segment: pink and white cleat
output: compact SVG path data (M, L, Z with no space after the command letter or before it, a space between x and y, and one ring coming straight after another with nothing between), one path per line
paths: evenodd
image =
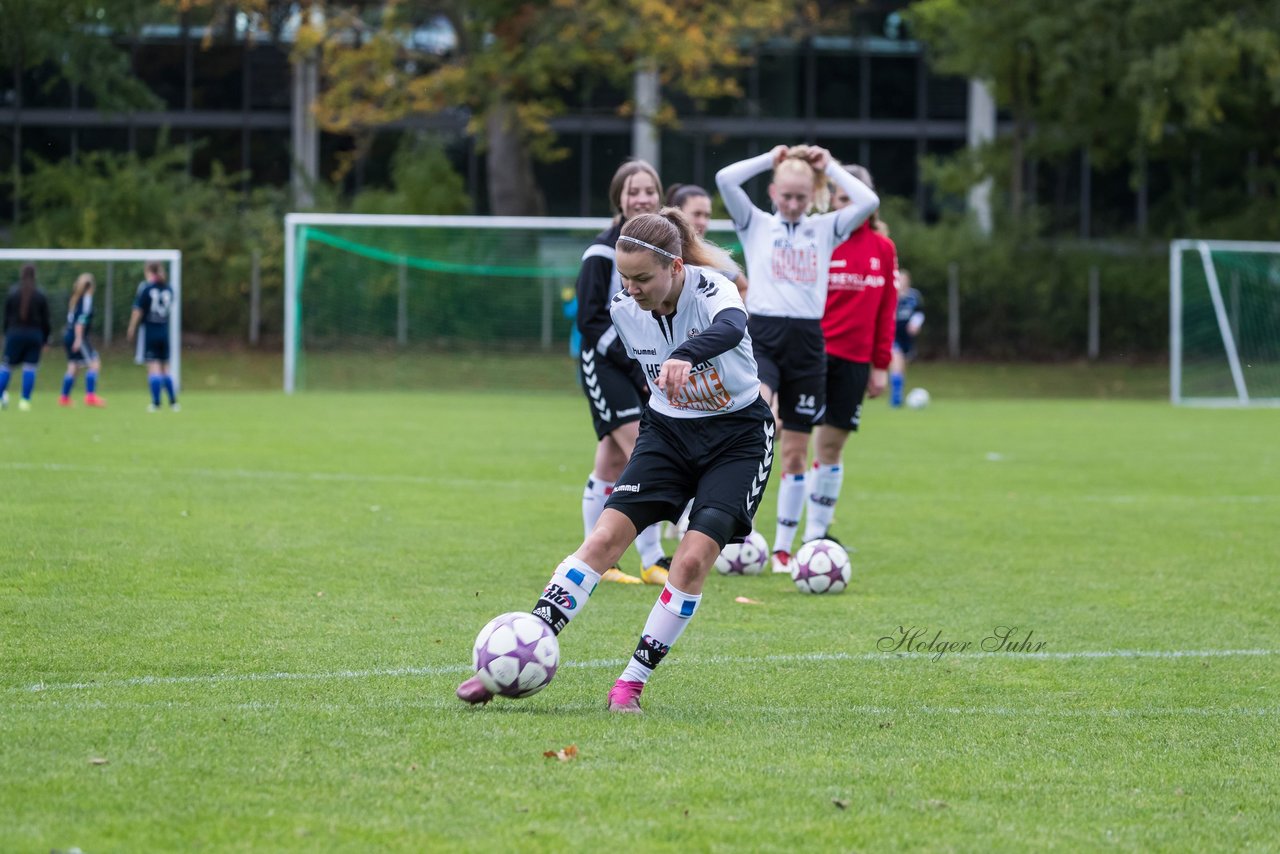
M478 676L474 676L460 683L455 693L459 699L470 704L486 704L495 696L484 684Z
M608 710L612 712L629 713L642 713L639 700L641 694L646 684L638 681L630 681L619 679L608 694Z

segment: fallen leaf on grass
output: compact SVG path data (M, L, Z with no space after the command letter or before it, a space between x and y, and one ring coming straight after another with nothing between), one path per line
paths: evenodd
M837 798L833 798L832 803L838 808L842 810L846 809L850 806L851 802L850 800Z
M100 757L93 757L89 759L89 765L105 765L109 763L108 759Z
M763 603L759 601L751 599L743 596L739 596L734 599L735 603L754 605L759 605Z
M578 748L574 745L570 745L558 751L548 751L544 752L544 757L549 758L554 758L561 762L568 762L576 758L578 754Z

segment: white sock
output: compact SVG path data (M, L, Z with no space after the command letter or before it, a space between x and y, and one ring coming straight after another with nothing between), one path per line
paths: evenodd
M843 477L843 469L841 464L825 465L816 462L806 477L807 511L804 539L806 541L825 536L829 529L834 515L834 509L840 493Z
M557 635L585 606L600 579L600 575L583 561L572 555L565 558L557 568L532 611L534 615L545 621Z
M593 472L587 479L582 498L582 513L584 529L584 538L590 534L601 515L607 498L611 494L614 484L597 477Z
M635 542L635 546L641 557L641 565L645 568L651 567L661 558L665 556L661 540L661 527L659 522L647 527L638 533Z
M805 499L805 474L782 474L777 501L777 524L773 551L784 551L790 554Z
M646 683L654 668L660 663L683 632L696 611L702 596L683 593L668 582L651 611L633 656L620 676L622 680Z

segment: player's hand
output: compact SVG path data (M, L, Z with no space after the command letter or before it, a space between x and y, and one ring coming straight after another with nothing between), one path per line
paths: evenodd
M876 398L884 391L888 383L888 371L884 369L873 368L870 373L867 388L867 396L870 398Z
M913 337L917 336L924 321L918 321L913 319L907 323L907 332Z
M781 144L774 147L771 151L773 167L776 168L786 159L789 149L789 146Z
M674 399L689 380L692 369L692 363L688 361L679 359L668 359L661 367L657 383L668 399Z
M824 148L816 146L810 146L807 155L807 160L814 169L820 172L824 172L831 161L830 152Z

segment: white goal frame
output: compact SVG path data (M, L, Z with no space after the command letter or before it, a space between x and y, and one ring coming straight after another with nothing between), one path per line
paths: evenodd
M182 310L182 251L174 249L74 249L17 248L13 249L0 249L0 260L25 262L52 261L69 261L144 262L153 261L166 262L169 266L169 283L174 295L173 308L170 315L170 338L171 342L169 368L176 389L181 389L181 332Z
M1269 242L1181 239L1170 242L1170 395L1172 404L1217 407L1280 406L1280 398L1259 398L1251 396L1248 389L1217 272L1212 261L1213 251L1248 252L1280 255L1280 243ZM1185 398L1181 394L1183 357L1182 320L1184 286L1182 276L1182 257L1187 252L1195 252L1201 260L1219 332L1222 339L1236 397L1206 398Z
M299 245L296 237L299 227L318 226L421 228L528 229L576 229L602 231L610 225L611 219L600 217L519 217L426 215L308 213L293 212L285 215L284 302L284 351L283 386L286 393L293 393L296 388L297 357L300 336L297 274ZM730 220L713 220L708 231L733 233L733 226Z

